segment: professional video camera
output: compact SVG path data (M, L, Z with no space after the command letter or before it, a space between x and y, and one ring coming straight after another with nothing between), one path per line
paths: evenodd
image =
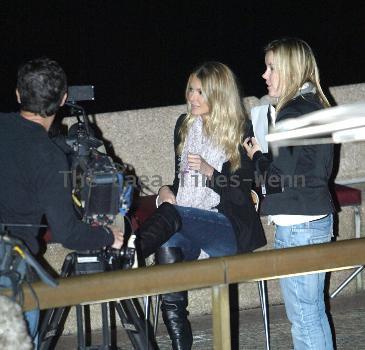
M77 122L69 128L66 142L71 150L69 157L72 180L72 195L75 207L83 221L94 226L114 225L124 230L124 219L131 205L133 187L125 179L124 173L125 169L123 165L114 162L105 152L104 142L95 137L88 120L84 108L75 103L81 101L94 100L94 86L70 86L68 90L68 96L66 104L70 109L70 116L77 117ZM124 268L129 268L136 264L137 260L134 256L135 251L134 242L135 236L131 235L127 246L117 252L110 249L100 252L90 252L91 255L96 256L98 263L102 261L114 265L116 261L123 262L119 264ZM93 264L84 263L82 269L85 269L84 273L90 272L94 269Z
M83 108L75 103L82 100L94 100L93 86L74 86L69 88L69 95L66 103L70 108L71 114L76 116L78 122L69 128L68 135L65 142L72 148L71 159L71 168L73 192L73 198L77 208L85 222L92 224L112 224L120 216L125 216L129 209L131 204L133 187L125 181L123 165L115 163L108 155L104 153L104 146L103 142L95 137L89 125L88 119Z

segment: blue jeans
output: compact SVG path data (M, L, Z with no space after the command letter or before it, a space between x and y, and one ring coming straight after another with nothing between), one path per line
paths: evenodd
M24 319L26 320L28 328L29 335L30 335L33 341L33 345L35 350L38 349L38 336L39 336L38 332L38 328L40 312L39 309L34 309L23 313L25 314L24 315Z
M27 324L28 332L32 339L34 348L35 350L38 349L38 328L40 312L39 309L32 309L34 310L27 311L23 313L24 318ZM11 288L11 283L9 279L4 277L0 277L0 284L5 287ZM26 264L24 260L22 260L19 264L18 271L20 272L24 272L26 268Z
M184 255L184 260L188 261L198 259L201 249L205 251L210 257L218 257L222 256L233 255L237 253L237 244L235 235L231 223L223 214L216 212L188 207L175 206L182 219L182 226L180 231L176 232L162 247L180 247Z
M333 350L333 345L331 331L326 313L324 299L324 289L325 273L313 273L315 274L303 275L280 279L280 284L288 319L291 323L291 331L295 350L307 349L318 350ZM324 218L310 222L291 226L276 226L275 248L283 248L315 244L327 242L331 241L333 222L332 213Z

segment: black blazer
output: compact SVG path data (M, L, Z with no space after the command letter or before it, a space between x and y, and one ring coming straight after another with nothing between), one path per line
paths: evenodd
M254 170L253 163L248 157L242 146L239 149L241 157L241 166L233 174L230 170L230 162L224 162L221 173L215 169L211 180L207 182L207 186L220 195L220 202L217 207L218 211L226 216L230 221L234 230L237 240L237 247L239 253L252 251L267 244L267 242L262 225L251 198L251 192L254 176ZM179 131L186 114L182 114L178 119L175 126L174 135L175 161L175 175L173 184L170 188L176 196L179 185L179 167L180 157L175 153L180 142ZM245 137L253 136L253 130L251 121L248 121L245 127Z
M261 205L261 213L264 215L276 215L280 214L297 215L322 215L334 212L334 207L328 185L329 180L332 172L333 156L333 144L319 144L317 145L309 145L290 147L281 147L277 156L271 158L259 152L255 153L253 158L257 171L262 178L265 178L266 183L271 182L271 186L267 184L268 193ZM298 118L302 115L316 111L323 108L317 96L312 93L308 93L297 97L290 101L278 114L276 120L279 121L291 118ZM273 187L276 183L276 189Z

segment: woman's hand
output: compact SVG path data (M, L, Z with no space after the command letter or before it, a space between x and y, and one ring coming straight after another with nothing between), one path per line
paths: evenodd
M261 148L259 144L254 137L250 137L252 138L246 138L243 143L243 146L245 149L249 158L252 160L254 155L257 151L261 151Z
M210 180L212 176L214 171L214 168L205 161L200 155L196 154L189 153L188 156L188 161L189 169L196 170L200 172L202 174L206 176L207 176Z
M159 198L158 199L158 205L162 204L164 202L168 202L172 204L176 204L176 198L174 194L170 189L168 186L162 186L159 191L158 194Z

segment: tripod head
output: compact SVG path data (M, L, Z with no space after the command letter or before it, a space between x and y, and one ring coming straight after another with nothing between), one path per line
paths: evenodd
M133 233L128 241L128 244L120 249L116 249L111 247L107 247L101 250L91 251L82 251L76 252L75 270L76 274L86 274L124 269L129 269L138 267L138 261L136 257L136 249L134 242L136 237Z

